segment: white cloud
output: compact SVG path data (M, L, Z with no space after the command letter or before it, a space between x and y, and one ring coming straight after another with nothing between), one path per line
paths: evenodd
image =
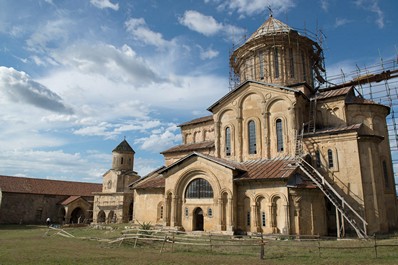
M200 57L202 60L211 59L217 57L219 54L219 52L211 48L211 47L205 50L199 45L197 45L200 51Z
M223 29L223 25L222 24L217 22L213 17L204 15L196 11L192 10L188 10L187 12L186 10L183 16L179 18L179 22L183 25L194 31L198 32L206 36L211 36L216 34L222 30Z
M18 71L12 68L0 66L0 96L6 97L11 102L18 102L28 104L40 108L55 112L64 113L73 113L72 109L64 104L60 96L59 96L43 85L31 79L26 73Z
M344 18L336 18L335 21L334 27L336 28L347 24L352 22L351 20Z
M181 142L181 137L179 129L176 124L171 124L166 128L160 128L160 130L154 130L150 136L137 139L134 144L140 145L140 149L144 150L157 153L162 151Z
M361 8L372 12L376 14L377 17L375 21L376 25L380 28L383 28L384 26L384 13L379 6L378 0L356 0L355 3L357 6Z
M53 55L56 60L63 65L71 67L85 74L94 74L105 75L107 78L128 83L135 86L146 86L148 83L166 81L161 77L148 65L148 63L144 58L137 56L130 46L125 44L120 48L110 45L100 43L96 44L88 43L76 43L69 46L64 50Z
M190 29L206 36L213 36L217 34L227 38L229 40L234 40L235 36L240 39L246 31L241 28L228 24L219 23L211 16L207 16L203 14L193 10L189 10L184 12L183 16L179 18L179 22Z
M155 32L150 29L149 28L143 18L132 18L125 22L125 24L127 31L132 35L135 40L142 42L149 45L152 45L159 48L164 48L168 46L173 45L172 42L170 42L164 39L161 33Z
M114 4L109 0L90 0L90 3L96 7L102 9L108 8L112 9L116 11L119 9L119 5L118 3Z
M329 5L329 1L327 0L320 0L321 8L326 12L328 11Z
M227 9L233 12L237 12L243 16L249 16L264 13L264 11L271 7L272 11L275 15L285 12L295 6L293 0L225 0L217 7L220 9ZM218 0L212 0L216 3L221 2Z

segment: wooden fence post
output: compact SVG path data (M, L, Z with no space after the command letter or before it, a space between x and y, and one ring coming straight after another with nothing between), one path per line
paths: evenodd
M263 233L261 233L261 237L260 250L260 259L263 260L264 260L265 251L264 248L264 244Z
M374 243L375 257L378 258L377 247L377 241L376 234L374 234Z

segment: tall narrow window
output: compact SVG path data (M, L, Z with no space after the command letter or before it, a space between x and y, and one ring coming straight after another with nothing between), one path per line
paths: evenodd
M259 66L260 70L259 68L260 79L263 80L264 78L264 58L263 51L260 51L259 54Z
M320 154L319 150L316 150L315 155L316 162L316 166L319 168L321 165Z
M230 127L227 127L225 130L225 152L226 156L230 156L231 154L231 131Z
M274 50L274 76L275 78L279 78L279 53L278 48L275 47Z
M123 164L123 156L121 159L121 164Z
M247 221L246 219L247 223L246 222L247 226L250 226L251 218L250 211L248 211L247 214Z
M295 73L294 70L294 63L293 50L291 47L289 50L289 57L290 73L290 77L293 78L294 78Z
M302 62L303 76L303 80L305 81L307 80L306 67L306 63L304 53L302 53L301 56Z
M256 154L256 129L255 122L253 121L249 121L248 126L249 144L249 154Z
M281 119L277 119L276 122L276 127L277 145L277 150L278 152L282 152L284 149L283 136L283 132L282 121Z
M333 151L330 149L328 149L328 166L329 168L333 168L334 164L333 157Z
M265 227L266 225L266 216L265 212L262 212L262 218L261 216L262 220L262 226Z
M163 204L160 208L160 219L163 219L163 209L164 211Z
M386 189L387 188L389 188L389 178L388 174L386 161L384 160L382 163L383 168L383 172L385 184Z

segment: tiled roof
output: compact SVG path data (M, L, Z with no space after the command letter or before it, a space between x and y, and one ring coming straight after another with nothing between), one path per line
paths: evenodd
M2 192L18 193L37 194L62 195L93 196L92 193L102 191L102 184L79 182L64 181L41 179L20 177L4 176L0 176L0 188Z
M283 158L266 159L256 160L252 160L243 162L242 165L246 168L246 172L237 179L237 180L241 181L246 180L273 179L286 179L292 175L298 167L295 164L295 160L290 157L285 157Z
M159 173L161 170L165 168L164 166L150 173L146 176L143 178L132 184L130 184L130 187L132 187L136 189L141 189L160 188L164 188L165 186L165 181L164 177L160 174Z
M183 126L197 124L206 122L211 121L213 121L213 115L209 115L209 116L202 117L186 122L179 125L178 126L178 127L182 127Z
M135 153L135 152L131 146L130 146L126 140L124 140L111 152L130 152Z
M293 30L293 29L286 24L271 16L251 35L251 37L245 42L248 42L254 39L264 36L274 35L275 34L288 33Z
M341 96L348 94L353 87L351 86L347 87L346 87L335 89L319 90L319 92L316 96L317 100L320 100L334 97Z
M203 149L207 149L214 148L215 146L214 141L207 141L203 142L190 144L186 144L175 146L162 152L161 153L161 154L170 153L180 152L193 151Z
M79 198L81 198L81 196L78 196L74 195L69 197L68 198L61 202L59 203L62 205L67 205L72 202L78 199Z
M329 128L320 129L316 131L313 133L305 133L304 136L310 136L320 134L334 134L351 131L358 131L360 128L362 124L363 123L357 123L359 124L355 124L346 126L341 126Z

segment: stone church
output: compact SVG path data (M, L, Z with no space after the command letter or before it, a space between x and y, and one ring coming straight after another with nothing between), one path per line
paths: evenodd
M234 50L229 59L238 84L234 88L208 108L210 115L181 124L182 144L163 151L165 165L140 179L133 170L134 152L125 140L114 152L113 168L104 175L103 191L95 195L94 220L98 222L109 220L146 222L185 231L211 231L229 234L258 232L278 234L307 235L335 235L339 237L351 233L362 238L374 233L385 233L397 227L397 204L386 118L390 111L388 107L363 98L352 85L336 85L323 89L318 88L320 83L325 83L322 50L317 42L271 16L245 42Z

